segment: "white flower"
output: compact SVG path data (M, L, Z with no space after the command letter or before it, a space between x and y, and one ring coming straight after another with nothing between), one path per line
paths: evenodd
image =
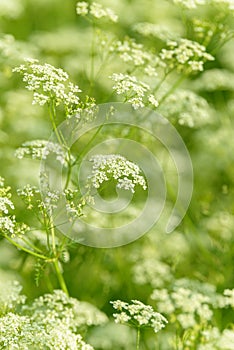
M60 144L52 142L53 141L39 140L34 140L32 141L28 141L22 144L20 148L18 148L15 152L15 156L20 159L27 157L27 156L32 158L33 159L39 159L37 160L45 159L53 152L56 156L56 160L60 162L62 165L67 166L67 163L68 157L66 149L61 146Z
M129 161L121 155L109 154L111 155L96 155L91 158L90 161L93 162L92 174L88 178L87 187L99 188L104 181L108 181L112 179L117 180L117 187L126 190L130 190L133 194L135 191L135 186L140 185L145 191L147 187L144 177L140 173L140 168L134 163Z
M167 41L167 49L162 49L160 53L160 58L168 65L168 69L172 69L176 68L179 72L183 72L188 74L190 73L203 71L203 66L206 61L210 61L214 60L214 57L206 52L206 48L202 45L197 42L182 38L178 41Z
M49 103L55 104L55 106L63 105L65 110L66 116L69 118L80 110L80 100L76 93L81 92L78 86L70 82L68 74L60 68L56 68L51 65L46 63L43 65L39 64L39 60L28 58L25 59L25 63L13 69L13 72L17 72L23 75L23 81L27 84L26 87L28 90L33 91L33 104L38 104L42 106Z
M76 6L76 11L78 15L84 16L88 14L89 10L88 11L88 6L89 6L87 2L83 1L79 1Z
M159 106L159 102L157 100L154 96L155 95L150 94L148 98L149 102L155 107L157 108Z
M107 18L113 22L117 22L118 18L118 17L112 10L108 8L104 8L101 4L94 2L90 5L90 14L94 17L98 19L105 17Z
M152 307L141 302L137 300L132 300L130 304L119 300L115 301L111 301L112 306L120 312L113 314L116 323L120 323L133 325L136 327L146 327L153 328L154 332L156 333L166 326L164 324L168 323L167 319L159 313L154 311Z
M14 215L13 217L6 216L4 217L0 217L0 231L4 232L2 233L7 235L9 235L7 234L14 235L15 231L16 223Z
M98 3L94 2L89 5L87 2L83 1L79 1L77 4L76 9L77 14L82 16L86 16L90 14L90 15L96 19L106 18L107 19L113 22L117 22L118 21L118 17L114 12L114 11L109 8L107 8L102 5Z
M14 209L14 206L12 202L9 198L5 197L0 197L0 213L1 211L5 214L8 214L9 210L9 208Z

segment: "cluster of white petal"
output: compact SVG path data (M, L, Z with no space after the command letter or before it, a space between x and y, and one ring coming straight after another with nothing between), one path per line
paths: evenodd
M166 318L162 315L154 310L151 305L147 305L137 300L131 300L131 304L120 300L110 302L113 306L118 312L113 315L116 323L128 323L137 327L146 327L153 328L154 332L156 333L162 329L168 322Z

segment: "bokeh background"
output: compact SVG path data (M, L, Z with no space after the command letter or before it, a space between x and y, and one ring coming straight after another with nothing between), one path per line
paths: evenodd
M96 249L73 243L69 249L70 262L64 265L64 274L71 296L91 302L111 316L112 308L108 301L118 299L128 300L135 299L157 306L150 298L153 288L172 289L177 280L185 279L192 287L192 281L204 286L208 282L221 294L225 288L233 288L234 246L233 242L234 224L234 127L234 62L233 58L234 44L232 39L221 47L216 46L215 38L207 47L207 51L215 55L215 60L207 64L205 71L186 79L175 93L175 97L168 101L161 113L169 118L183 138L191 156L194 168L194 188L193 197L187 214L180 226L170 235L165 234L163 217L153 229L136 242L122 247L110 249ZM19 77L11 69L22 62L24 57L33 57L63 69L69 73L72 81L80 86L84 96L89 93L98 103L119 100L112 92L112 83L108 76L115 72L122 72L123 68L121 61L113 60L108 63L90 87L90 50L92 38L92 28L88 22L76 15L76 0L0 0L0 172L12 189L17 214L22 221L30 223L31 217L16 194L16 189L28 183L38 186L39 161L27 159L19 160L14 155L15 151L24 141L36 139L47 139L52 132L46 109L32 105L32 94L25 89ZM116 35L121 41L128 35L158 53L165 45L165 38L174 33L191 39L195 36L191 21L192 15L210 23L219 11L212 7L206 7L191 12L183 10L170 1L133 0L101 1L119 15L119 24L102 23L99 28L108 35ZM35 261L13 248L2 239L0 243L0 278L17 278L23 285L25 294L31 299L49 290L45 275L38 287L34 284ZM90 340L100 349L133 349L134 337L128 328L121 329L121 340L115 324L110 323L107 328L93 330ZM231 311L226 309L214 314L213 324L222 330L232 322ZM154 34L142 35L136 31L137 24L145 22L157 24ZM153 334L145 331L145 349L153 349ZM168 325L168 330L159 342L163 350L167 339L174 330ZM229 17L224 24L233 32L233 17ZM180 121L183 117L192 120L189 126ZM183 89L199 97L183 95ZM100 64L98 54L95 62L97 71ZM203 113L208 120L205 124L201 122ZM183 23L181 13L186 17ZM224 29L220 27L220 33L224 33Z

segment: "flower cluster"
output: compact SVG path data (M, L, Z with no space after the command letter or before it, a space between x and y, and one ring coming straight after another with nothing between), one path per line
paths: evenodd
M70 189L70 188L64 190L64 194L66 201L66 209L68 216L71 220L73 220L80 217L84 215L84 208L86 204L94 204L94 198L88 193L82 196L81 196L79 191L78 190Z
M20 236L24 234L29 229L28 226L22 223L18 223L16 220L15 215L11 215L9 211L14 209L14 205L10 198L11 198L10 187L5 187L4 184L4 179L0 177L0 231L4 236L8 236L9 234L12 238L16 235Z
M197 42L182 38L178 41L167 41L167 49L162 49L159 55L162 60L167 64L167 68L169 71L175 69L179 72L187 74L203 71L205 62L214 60L213 56L206 52L205 46L201 45Z
M26 305L23 307L24 313L28 315L36 322L45 326L50 324L53 328L62 320L65 322L67 327L76 332L80 329L82 329L85 327L104 324L108 320L106 315L100 311L94 306L86 302L81 302L74 298L68 297L63 291L59 290L54 290L53 294L46 294L34 300L34 302L30 305Z
M9 209L14 209L14 205L11 200L10 197L11 199L10 186L4 187L5 181L1 176L0 178L0 213L7 214L9 213Z
M118 40L116 41L110 46L109 51L117 53L119 56L124 62L133 64L133 65L138 67L140 66L144 66L148 64L153 64L154 60L154 56L144 48L142 44L138 44L134 40L130 38L126 38L123 42ZM157 75L157 74L154 67L152 67L152 71L154 68L154 74L151 75L153 76ZM157 62L155 58L155 63Z
M159 332L168 322L166 318L159 313L154 311L151 305L146 305L141 302L137 300L131 300L131 304L124 302L120 300L110 302L117 311L118 313L113 314L116 323L128 324L133 325L138 328L153 328L155 333Z
M93 350L93 347L85 343L79 331L84 331L91 326L101 325L107 322L107 318L105 314L100 311L94 306L86 302L81 302L68 296L60 290L56 290L51 294L46 294L36 299L30 304L25 303L26 297L20 294L22 288L18 282L9 282L2 285L0 282L0 347L10 349L23 349L27 350L34 349L51 349L49 350L57 349L62 350L66 349L89 350Z
M93 162L92 173L88 178L88 182L87 187L100 188L103 182L109 181L113 179L117 182L117 188L129 190L133 193L135 192L135 186L140 185L145 191L147 187L145 179L140 173L141 171L139 167L134 163L128 160L124 157L120 155L111 154L109 155L96 155L91 158L90 161Z
M45 63L44 65L39 64L39 60L28 58L25 59L25 63L13 69L13 72L17 72L23 75L23 81L27 83L26 88L31 91L33 91L33 104L46 105L44 104L55 106L63 105L65 110L66 116L69 117L80 111L80 99L76 94L81 91L78 86L73 84L69 79L69 75L60 68L58 69L49 64Z
M20 295L22 288L18 281L1 281L0 279L0 315L3 315L7 313L7 312L14 311L18 305L26 303L25 302L26 298L24 295Z
M150 258L142 260L141 260L133 265L133 278L135 283L140 285L144 285L149 284L154 288L159 288L163 287L166 283L172 280L172 275L170 269L170 267L166 264L158 260L158 261L154 258Z
M46 327L33 321L30 317L12 313L9 313L0 319L0 344L1 348L12 350L15 349L22 349L26 350L35 349L41 350L46 349L55 349L62 350L66 349L89 350L93 350L93 347L84 342L80 334L75 334L67 327L65 322L60 321L54 328L49 325Z
M34 206L34 204L33 204L35 196L39 193L39 189L37 187L26 184L22 189L18 189L17 192L17 193L22 199L25 203L27 205L27 209L31 210Z
M223 295L224 295L223 302L223 303L225 307L229 307L229 306L233 308L234 308L234 289L225 289Z
M196 322L209 321L212 319L213 313L213 308L218 307L219 295L217 295L212 285L200 284L194 280L194 282L189 280L182 279L176 281L172 290L172 291L165 289L155 289L151 296L152 299L157 301L157 306L158 310L177 320L180 324L182 328L186 329L194 326L198 323Z
M199 344L197 349L200 350L231 350L233 349L234 337L234 331L232 330L226 329L221 333L218 328L214 327L201 331L201 344Z
M89 5L87 2L83 1L79 1L77 4L76 9L77 14L81 16L85 16L89 15L96 20L97 19L105 18L113 22L117 22L118 21L118 17L114 12L112 9L104 7L100 4L95 2L93 2Z
M64 147L63 147L57 143L51 142L52 141L40 140L34 140L32 141L28 141L22 144L22 146L16 150L15 155L17 158L21 159L25 157L29 157L33 159L43 160L47 158L50 154L54 153L56 156L56 160L60 162L62 165L66 166L67 164L68 157L67 152Z
M176 92L167 97L166 102L160 106L160 112L172 122L192 128L197 128L209 123L212 119L212 110L207 101L203 98L190 90L186 90L178 89Z
M115 73L110 77L115 83L113 89L118 95L122 95L125 97L125 101L130 103L134 109L138 109L143 107L150 102L154 107L158 107L158 102L155 97L151 93L148 97L147 93L151 90L149 85L139 80L134 76L126 74L119 73L119 74Z
M203 91L212 92L221 90L222 91L234 91L234 73L224 69L220 69L216 68L217 69L211 69L204 72L202 74L199 78L195 80L194 84L194 88L199 91Z

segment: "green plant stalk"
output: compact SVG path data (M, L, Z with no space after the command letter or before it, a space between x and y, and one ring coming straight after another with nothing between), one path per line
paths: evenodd
M58 260L58 256L56 248L55 237L55 227L53 223L53 219L51 216L50 221L50 228L52 245L52 249L54 258L53 263L56 273L61 289L68 295L69 295L67 287L61 271L59 265Z
M53 261L53 263L56 273L60 286L64 293L65 293L69 296L68 290L62 273L59 266L58 259L57 259Z
M94 84L94 65L95 47L95 24L93 21L92 26L92 40L91 44L90 59L90 85L89 94L91 94L93 90Z
M51 236L52 246L52 250L55 257L56 257L56 252L57 254L56 250L55 235L55 228L53 223L53 219L51 216L50 221L50 230Z
M71 160L71 155L69 147L68 150L68 156L69 158L67 162L68 166L68 168L66 180L64 187L64 190L67 189L69 184L72 170L73 163L72 165Z
M94 135L91 138L84 148L82 149L79 155L76 159L72 165L72 166L79 163L79 160L84 153L85 155L86 149L87 151L89 147L98 134L101 130L103 128L104 124L101 124L98 128Z
M54 131L58 141L62 146L64 145L59 134L55 121L56 111L55 113L54 101L52 101L49 106L49 116L52 124L53 130Z
M172 68L172 69L165 73L163 77L159 82L154 88L152 91L153 94L158 91L158 90L162 85L171 72L173 72L175 68Z
M160 101L159 99L159 105L163 103L167 98L170 94L171 95L182 82L186 77L187 76L182 75L172 86L168 91L161 99Z
M22 237L22 240L30 247L39 253L42 253L42 251L32 243L29 241L24 237Z
M136 346L136 350L139 350L140 348L140 327L138 327L137 330L137 337Z
M51 258L48 257L44 255L36 253L36 252L31 251L31 250L24 247L19 244L9 237L8 236L4 236L9 242L17 248L31 255L36 257L47 261L51 261Z

